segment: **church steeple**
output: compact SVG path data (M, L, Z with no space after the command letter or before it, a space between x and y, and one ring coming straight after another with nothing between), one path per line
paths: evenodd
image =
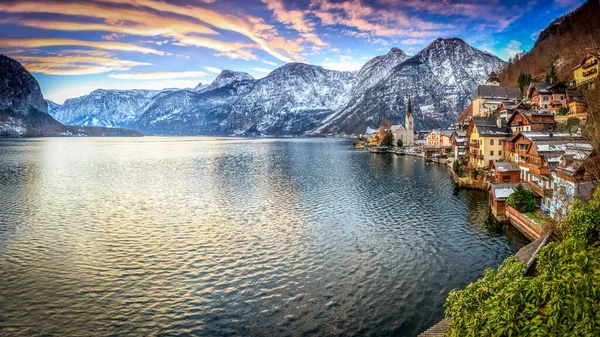
M405 119L406 137L406 141L403 143L408 146L413 144L414 130L414 120L411 95L409 94L408 98L408 102L407 111Z

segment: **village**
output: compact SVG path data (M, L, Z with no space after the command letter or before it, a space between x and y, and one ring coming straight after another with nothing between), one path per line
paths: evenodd
M412 101L409 95L404 125L394 125L385 119L376 130L369 129L352 146L366 149L375 154L391 153L397 155L415 155L436 163L448 165L454 182L460 187L484 190L488 192L491 212L497 221L512 224L526 237L533 241L538 239L564 218L575 200L589 201L598 185L598 181L594 181L588 171L596 168L598 156L590 140L586 139L583 130L589 112L583 94L587 90L596 90L600 55L588 54L573 70L573 79L567 84L552 80L545 82L530 82L525 88L502 86L499 77L493 71L484 85L479 85L470 105L459 117L456 123L447 129L415 131Z

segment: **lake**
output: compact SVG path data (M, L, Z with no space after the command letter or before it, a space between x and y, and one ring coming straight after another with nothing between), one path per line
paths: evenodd
M486 268L495 267L528 242L514 229L497 224L490 216L487 193L457 189L452 185L447 167L409 156L378 155L349 148L351 141L324 139L141 138L64 138L0 140L0 334L14 336L198 336L415 336L442 318L446 293L476 280Z

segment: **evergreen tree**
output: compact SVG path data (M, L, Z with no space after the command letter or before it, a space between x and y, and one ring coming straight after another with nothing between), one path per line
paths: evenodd
M403 143L402 139L398 139L396 143L397 147L403 147Z
M553 83L557 82L558 78L556 72L556 70L553 62L551 62L549 66L548 71L546 75L545 82L552 83Z
M387 131L385 134L383 139L380 145L382 146L389 147L393 147L394 145L394 137L391 131Z
M522 93L524 89L524 88L528 86L531 83L532 79L531 75L527 73L520 73L520 74L517 81L519 86L521 90Z
M512 194L508 197L505 204L512 207L516 210L520 212L526 212L533 211L534 207L534 197L532 192L523 188L524 187L520 184L515 187L515 188Z

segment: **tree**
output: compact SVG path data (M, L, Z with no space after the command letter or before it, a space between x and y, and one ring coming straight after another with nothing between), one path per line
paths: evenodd
M560 107L557 112L556 115L563 116L563 115L567 115L569 111L568 108L564 107Z
M483 278L469 285L463 290L452 290L448 296L445 305L446 316L452 320L448 335L452 337L459 336L596 336L600 330L600 311L598 307L600 296L598 289L600 282L600 237L600 190L597 190L588 204L576 200L567 218L558 225L565 232L563 241L551 242L542 248L536 258L535 271L532 276L525 275L526 265L514 257L508 258L499 268L486 270Z
M396 146L399 147L403 147L403 143L402 139L398 139L396 143Z
M551 62L548 68L548 70L546 74L545 82L552 83L554 83L558 81L558 76L557 76L555 67L554 62Z
M518 184L515 188L512 194L508 197L505 204L512 207L516 210L520 212L526 212L533 211L534 207L535 207L534 202L534 197L532 192L523 188L522 184Z
M393 147L394 143L394 137L391 131L386 131L386 132L382 141L380 145L382 146L389 147Z
M518 76L517 82L521 90L521 92L523 92L525 87L529 86L530 82L531 84L532 79L531 75L527 73L520 73L519 78Z
M459 161L457 160L456 159L453 163L453 170L456 175L460 177L461 175L462 177L463 171L462 166L461 166Z

